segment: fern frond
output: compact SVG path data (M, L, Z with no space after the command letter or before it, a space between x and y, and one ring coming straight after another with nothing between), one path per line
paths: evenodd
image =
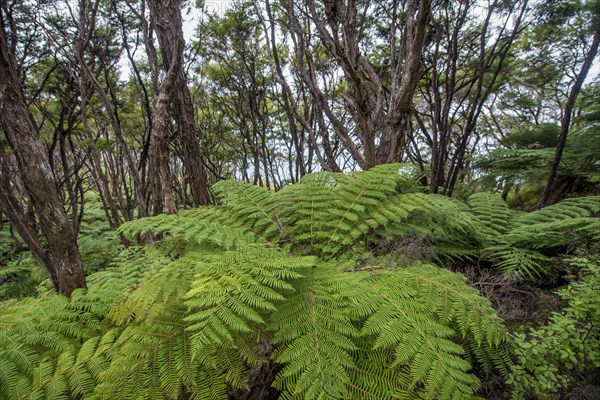
M345 177L342 184L338 184L338 189L335 193L338 203L330 212L334 218L332 222L329 239L325 246L326 253L335 254L339 249L339 243L344 241L347 236L352 234L359 225L355 224L365 215L369 215L372 210L376 209L390 196L398 192L398 185L409 182L400 172L400 166L395 164L376 166L367 171L351 174Z
M257 241L253 234L243 228L243 224L233 223L232 218L217 207L205 207L192 210L184 210L172 215L164 214L132 221L125 223L118 228L119 232L131 238L148 233L158 234L162 235L167 234L185 241L200 245L209 244L215 245L226 250L231 250Z
M213 378L217 375L209 371L212 367L193 361L191 352L190 335L186 332L185 307L181 298L171 298L166 303L158 302L152 306L152 310L145 319L129 324L115 343L115 349L109 365L99 375L99 382L96 391L102 398L118 397L123 398L152 398L177 399L184 393L195 393L199 386L215 384L215 388L221 388L218 393L214 390L212 398L227 399L225 376L219 376L219 382L212 380L208 382L202 381L202 377L209 376Z
M282 345L272 355L276 362L285 364L284 369L277 376L274 386L282 392L282 398L323 399L336 399L347 398L348 391L346 385L349 380L348 370L355 367L351 352L357 349L351 338L358 337L358 330L354 327L345 311L343 300L332 287L340 283L336 278L343 278L343 273L334 274L330 267L321 266L311 271L295 286L296 291L285 303L280 306L277 314L272 319L271 324L275 330L274 343Z
M116 258L111 266L88 277L87 279L90 292L96 290L113 290L119 293L119 298L125 290L135 285L146 276L158 270L170 260L155 246L149 246L143 247L131 246L125 250Z
M406 213L400 213L398 218L387 223L385 231L385 236L397 241L420 237L425 238L430 250L434 252L439 259L448 258L469 258L475 255L474 250L478 248L484 240L482 223L472 214L464 204L440 195L432 195L417 193L408 193L397 196L394 200Z
M229 252L209 258L203 262L194 282L185 297L189 311L185 321L191 325L186 329L192 333L193 356L198 356L206 345L232 345L236 333L250 332L252 326L265 324L261 313L276 311L274 302L285 299L282 294L294 290L287 280L301 277L294 269L306 268L314 264L313 258L293 258L272 248L246 248L244 252Z
M79 303L82 293L76 293L71 300L59 295L50 295L45 298L29 299L12 308L6 309L0 317L0 323L5 333L0 348L0 369L7 371L11 375L4 384L0 385L0 394L4 394L8 398L53 398L62 399L68 396L86 396L92 394L96 385L96 378L102 366L103 355L95 356L96 347L99 343L97 337L103 316L88 311ZM8 344L13 343L12 348L3 348L3 343Z
M582 197L564 200L556 204L528 213L522 214L514 219L513 226L517 227L547 223L578 218L583 218L590 217L600 212L600 196L590 196L588 197Z
M328 239L328 230L324 229L330 221L329 211L332 207L335 196L334 191L337 184L337 179L342 174L338 174L322 171L316 173L305 175L297 184L284 187L277 194L278 199L282 206L280 213L280 217L286 229L285 235L291 235L293 240L301 246L312 246Z
M594 241L600 239L600 218L582 217L567 218L563 216L561 219L556 219L552 221L527 225L518 224L516 228L511 229L504 237L505 240L523 247L537 249L551 249L559 247L566 247L578 243Z
M122 300L115 304L110 311L110 317L115 324L122 325L133 321L137 321L145 319L152 313L155 306L160 310L162 305L175 298L181 297L188 290L193 277L200 267L198 264L193 262L194 258L189 256L173 261L166 261L164 265L155 273L150 275L126 291Z
M544 263L551 259L536 251L510 245L486 247L485 252L486 256L495 261L495 265L507 276L513 276L519 278L523 278L527 277L531 279L540 278L546 274Z
M306 176L297 184L284 189L277 195L282 205L280 213L281 220L285 225L286 235L301 248L307 247L314 252L330 258L354 244L369 233L383 225L395 217L394 210L386 210L389 203L388 198L412 185L406 167L397 163L375 167L368 170L347 175L322 172ZM402 215L399 209L397 215Z
M469 373L471 366L463 357L465 350L461 344L453 339L459 334L463 342L469 337L479 345L487 347L492 351L504 341L506 336L505 328L488 301L480 297L477 291L465 285L463 277L430 265L423 265L375 275L370 279L364 281L365 288L362 295L352 296L350 312L357 318L366 318L360 334L373 338L373 349L393 352L393 360L389 367L406 367L404 371L410 384L402 390L422 390L430 397L444 399L460 398L471 395L477 386L477 379Z
M348 394L347 399L366 400L389 400L401 398L404 393L408 396L410 383L406 369L401 366L391 367L394 361L394 356L393 351L382 349L372 349L372 342L364 337L355 341L359 348L352 353L355 360L355 366L349 369L350 380L346 384ZM409 399L415 399L420 397L414 391L410 391Z
M0 335L0 393L7 399L15 399L20 397L18 393L27 393L32 390L33 383L29 375L35 368L38 364L38 354L31 348L19 343L12 337L2 332Z
M484 193L477 193L470 196L468 200L468 204L472 212L484 225L488 229L493 230L495 234L502 234L506 232L511 223L511 220L516 213L508 207L508 206L500 196L496 194Z
M277 211L278 205L275 194L271 191L265 188L239 181L228 180L219 182L213 186L213 190L219 199L223 202L231 216L241 224L259 235L271 240L276 239L282 232L283 228L277 216Z

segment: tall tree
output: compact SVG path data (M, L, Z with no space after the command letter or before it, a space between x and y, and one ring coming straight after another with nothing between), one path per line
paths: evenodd
M48 152L39 135L38 128L28 107L21 81L21 76L17 59L17 29L7 2L2 0L0 11L0 95L1 102L0 115L1 127L15 156L19 174L39 221L40 228L44 235L47 245L47 259L43 260L55 287L59 292L68 296L76 289L86 287L85 277L74 231L60 198L48 157ZM11 221L24 238L32 233L25 230L19 221ZM10 183L6 182L8 170L2 167L2 179L5 183L0 190L10 190Z
M476 145L478 123L486 102L498 88L506 72L506 66L514 44L522 28L523 19L527 9L528 1L503 2L498 0L489 1L482 11L476 9L477 1L466 0L459 2L446 2L435 11L433 18L433 24L428 36L428 43L425 53L425 75L419 88L419 104L415 114L418 127L415 143L425 143L430 154L419 154L419 149L413 149L421 159L429 157L431 174L428 188L431 193L441 192L451 196L461 172L465 169L464 161L470 149Z
M98 172L104 168L108 175L111 175L112 190L103 184L106 180L101 178L98 183L103 189L105 202L113 209L118 208L112 202L114 197L119 198L120 208L126 220L133 218L133 207L137 208L138 217L147 216L147 205L143 177L138 167L137 155L126 133L120 113L120 106L114 74L119 54L114 54L111 47L115 30L110 26L98 26L103 17L102 12L107 12L101 6L101 0L79 0L77 7L72 8L67 2L68 14L68 28L54 27L54 30L61 33L64 43L58 43L72 54L64 54L75 67L72 73L78 78L81 96L82 119L90 142L92 157L97 176L101 177L103 173ZM105 134L104 140L115 143L116 152L106 154L106 163L102 163L103 157L99 153L95 142L97 138L92 132L88 114L94 99L95 95L100 105L98 113L105 122L100 130ZM122 198L129 196L119 194L130 190L133 194L133 206L125 205ZM116 223L119 218L107 209L107 216ZM52 20L59 19L62 15L52 15ZM131 189L126 185L131 179Z
M207 177L199 146L200 135L196 127L193 103L187 83L183 60L183 49L185 45L182 27L182 19L179 0L149 0L148 4L151 11L151 16L157 35L161 51L164 70L169 71L173 66L175 77L172 87L169 91L173 114L177 122L178 130L182 151L182 159L185 170L185 177L191 189L194 205L204 205L210 202Z
M285 106L275 85L268 65L269 51L261 37L262 30L249 4L232 7L222 18L211 17L198 28L202 38L195 46L203 61L199 67L200 74L208 82L197 89L203 95L200 115L207 116L206 110L217 112L220 117L201 118L209 137L217 136L232 153L235 159L229 160L234 172L245 179L267 187L279 188L282 184L281 174L288 172L290 181L299 179L295 170L299 163L304 167L304 158L302 154L302 144L298 139L298 131L290 127L296 123L285 118ZM282 153L285 147L287 154ZM214 119L222 119L217 123ZM211 160L211 164L218 163Z
M591 20L591 27L594 33L579 70L575 76L574 82L571 88L562 114L560 134L553 161L551 165L546 186L539 199L538 208L542 208L548 204L552 192L554 188L554 184L561 160L571 125L572 115L576 100L591 67L596 57L600 41L600 2L598 1L592 2L595 7Z
M431 2L427 0L387 1L381 3L361 4L353 0L333 0L321 2L306 0L300 2L281 0L282 7L285 12L284 26L290 31L294 45L296 69L303 84L309 88L312 99L319 111L322 124L330 124L343 145L361 168L369 168L378 164L400 161L410 127L410 120L413 108L413 95L422 76L422 54L431 15ZM323 72L331 74L340 69L344 79L338 80L335 90L328 90L323 83ZM332 103L332 95L341 99L342 112L338 113ZM378 47L378 40L386 40L385 49Z

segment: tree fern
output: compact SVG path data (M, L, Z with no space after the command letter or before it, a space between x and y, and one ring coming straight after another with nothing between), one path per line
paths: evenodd
M595 196L564 200L554 205L529 213L518 213L510 210L501 198L495 195L478 193L470 197L469 204L474 213L484 226L483 230L485 241L482 251L483 256L493 261L498 268L508 275L536 279L545 274L546 270L545 265L550 259L544 252L548 253L557 249L598 240L600 236L600 220L594 216L600 211L600 197Z
M261 236L269 239L276 238L282 232L283 228L277 216L277 203L275 194L268 189L252 185L239 181L228 180L220 182L213 186L213 190L219 199L222 201L231 217Z
M352 339L358 336L358 330L353 324L346 310L346 299L335 289L341 282L350 283L341 273L332 273L331 267L327 268L320 267L306 273L306 277L295 286L296 291L273 317L272 326L275 330L274 343L281 345L274 355L274 360L285 365L275 381L275 387L282 391L282 398L297 399L333 399L348 398L348 391L346 386L350 380L348 370L354 367L355 363L351 354L357 348Z
M242 252L222 254L206 260L185 297L185 303L190 311L186 320L191 325L187 328L192 334L192 343L194 355L199 354L205 345L223 345L232 344L236 333L252 332L252 326L266 324L262 314L275 311L274 302L284 300L282 293L292 291L293 287L287 281L301 276L293 270L307 267L315 262L309 258L293 258L277 251L266 248L245 248Z
M169 215L165 214L128 222L119 227L119 232L131 238L148 233L164 235L168 237L176 237L177 241L183 240L198 245L212 244L227 250L231 250L249 243L254 243L256 239L253 233L243 228L243 224L234 223L231 217L221 209L213 207L206 207L198 209L182 211L177 214Z
M35 298L26 299L18 303L3 305L0 317L0 330L2 337L0 341L0 372L0 379L5 379L0 388L1 398L14 399L64 399L71 395L90 396L95 392L100 372L107 368L113 342L118 334L108 319L108 311L122 296L122 292L153 270L158 260L150 248L131 248L123 253L112 267L89 278L89 291L85 295L81 290L73 293L71 299L51 293Z
M470 196L468 200L468 204L473 214L484 224L487 229L491 229L493 234L502 234L507 231L515 214L515 211L511 210L501 197L498 195L487 193L477 193Z
M450 258L457 259L465 259L477 256L477 250L483 239L481 222L470 213L464 204L440 195L429 195L418 193L404 193L391 198L389 204L384 208L395 211L399 216L386 222L379 230L378 234L386 237L393 241L410 241L414 239L422 239L433 255L430 259L442 260Z
M386 198L396 193L399 183L408 179L399 173L399 166L391 164L377 167L365 172L351 174L343 178L344 184L338 186L339 190L335 193L338 204L329 212L333 217L329 238L325 246L327 253L335 253L338 248L337 244L341 242L355 230L361 217L380 207Z
M533 212L521 215L514 219L511 230L506 235L508 240L513 243L520 242L530 248L551 248L567 246L581 241L598 240L600 236L600 224L598 218L593 218L600 210L600 196L569 199Z
M498 196L473 195L467 204L441 196L416 193L406 166L389 165L347 175L323 172L306 176L299 183L276 192L241 182L221 182L214 189L222 204L124 223L119 232L133 239L150 235L156 242L145 246L132 246L121 253L108 268L88 276L88 292L78 291L69 299L42 290L39 298L0 303L0 397L4 398L227 399L230 390L247 388L249 369L267 361L282 364L274 384L283 399L314 399L473 398L479 384L473 369L506 374L506 329L488 302L464 282L465 278L427 262L410 263L400 256L401 248L378 252L367 246L375 243L418 242L431 253L430 262L483 257L509 273L524 275L542 273L549 253L567 244L565 237L589 242L598 237L598 198L575 199L523 216L510 210ZM260 347L265 341L277 346L272 355L264 354Z
M367 171L347 175L322 172L305 177L297 184L278 193L281 204L281 218L292 241L301 246L310 245L311 250L328 257L332 257L343 249L347 249L359 239L380 226L375 218L369 223L364 223L370 216L386 207L388 198L411 186L409 176L412 170L405 166L393 164L375 167ZM380 219L391 218L390 214L381 214Z
M476 291L464 285L464 277L427 265L376 275L363 282L365 289L362 296L352 296L350 312L356 317L366 318L360 334L372 338L372 349L389 351L393 356L390 362L390 367L401 367L401 378L409 383L409 387L399 388L403 391L420 391L431 397L445 399L468 397L473 393L478 380L469 373L471 366L462 356L465 351L461 343L453 340L456 335L460 336L464 344L475 343L478 348L485 347L491 352L498 348L506 338L502 322L495 314L490 304L482 300Z
M336 178L342 175L326 172L317 172L303 177L297 184L283 188L277 195L279 201L282 205L281 210L281 219L286 228L285 240L292 240L299 246L308 247L307 251L313 250L314 246L329 239L327 226L331 224L329 212L333 205L331 200L335 198Z

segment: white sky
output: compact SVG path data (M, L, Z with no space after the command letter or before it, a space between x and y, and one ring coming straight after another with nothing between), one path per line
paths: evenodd
M194 36L198 21L205 17L207 15L212 15L216 14L222 16L233 4L233 0L205 0L203 8L199 9L192 4L182 11L183 29L184 38L187 44L191 43ZM587 76L586 83L589 83L600 78L600 56L597 58ZM127 64L127 60L124 59L121 70L122 72L130 70Z
M197 22L207 15L215 15L223 16L228 9L232 6L233 2L232 0L205 0L203 8L199 9L192 5L188 7L182 12L183 26L183 33L186 44L190 43L194 35L197 24Z

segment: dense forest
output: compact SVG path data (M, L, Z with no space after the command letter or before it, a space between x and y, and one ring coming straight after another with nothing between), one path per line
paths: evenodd
M600 0L233 0L0 0L0 399L98 400L103 399L257 399L600 399L600 167Z

